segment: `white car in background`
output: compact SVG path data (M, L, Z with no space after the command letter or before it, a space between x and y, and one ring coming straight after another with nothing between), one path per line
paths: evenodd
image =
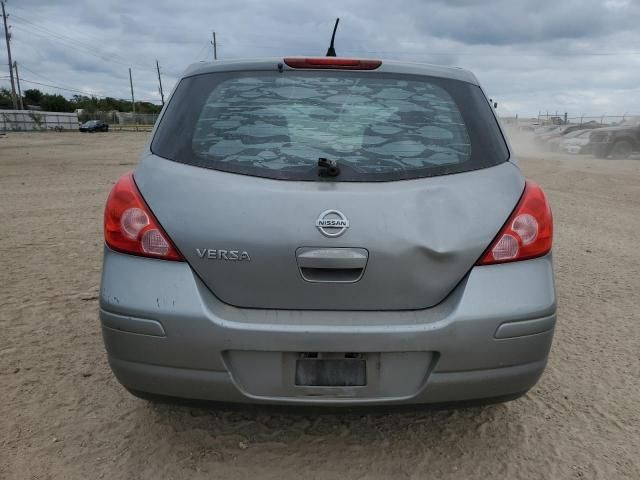
M559 149L560 152L571 154L585 154L590 153L591 148L590 143L590 137L592 130L580 130L568 134L566 138L560 142Z

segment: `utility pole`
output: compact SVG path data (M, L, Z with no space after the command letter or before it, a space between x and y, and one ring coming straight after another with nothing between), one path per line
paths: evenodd
M216 37L216 33L214 32L212 32L213 37L213 41L211 42L213 46L214 52L214 60L217 60L217 48Z
M14 66L16 83L17 85L18 95L18 99L20 110L24 110L24 107L22 98L22 94L20 84L18 68L17 61L14 61Z
M5 10L5 4L4 0L0 2L2 10L3 20L4 24L5 36L7 50L8 62L10 77L12 93L12 98L13 108L17 109L16 93L14 80L13 73L13 67L11 54L10 43L10 36L9 29L7 25L7 16Z
M158 77L159 85L159 92L161 96L162 106L164 106L164 97L162 84L160 70L158 61L156 58L156 64Z
M132 113L133 111L134 117L135 115L135 106L134 93L132 81L132 75L131 68L129 68L130 85L131 91ZM134 120L135 122L135 117Z
M132 77L131 68L129 67L130 86L131 90L131 98L132 104L133 120L136 132L137 130L137 125L135 113L135 106L134 93L132 81Z

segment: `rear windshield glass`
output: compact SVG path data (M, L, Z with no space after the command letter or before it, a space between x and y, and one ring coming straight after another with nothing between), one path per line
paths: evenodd
M299 180L318 180L318 159L335 160L341 170L335 181L378 181L415 178L467 171L491 166L508 160L508 151L489 106L479 87L460 81L421 76L342 72L287 72L283 73L259 72L206 74L183 79L178 86L152 141L152 151L159 156L184 163L225 171L272 178Z

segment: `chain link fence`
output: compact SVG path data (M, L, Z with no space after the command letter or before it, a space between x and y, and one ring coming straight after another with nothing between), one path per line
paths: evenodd
M612 115L595 115L575 114L565 113L560 115L547 113L545 114L539 114L538 119L541 123L570 124L574 124L597 123L606 126L619 124L629 120L640 119L640 114L632 114L628 113Z
M52 112L21 110L0 110L0 132L33 131L60 131L77 130L79 121L77 113Z
M559 113L541 113L536 116L500 116L505 123L514 124L530 124L534 123L540 125L559 125L572 124L577 125L598 123L603 126L612 126L631 121L640 121L640 113L637 114L629 113L609 115L591 115L581 114Z
M100 120L106 122L111 130L148 131L152 129L159 114L150 114L112 111L108 112L76 112L72 113L62 112L51 112L31 110L6 110L0 109L0 132L41 131L68 131L77 130L80 124L90 120Z
M113 111L108 112L81 112L78 119L82 122L90 120L100 120L109 124L110 130L123 131L131 130L136 131L147 131L151 130L159 114L152 114L125 112Z

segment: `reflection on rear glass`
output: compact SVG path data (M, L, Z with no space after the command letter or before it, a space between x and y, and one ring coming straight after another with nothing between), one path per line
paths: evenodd
M363 173L382 173L468 162L471 152L469 136L461 114L449 93L439 86L427 81L413 81L378 78L357 78L342 76L288 76L284 77L246 77L229 79L219 84L209 95L197 121L192 141L193 151L199 156L259 169L274 170L303 170L315 166L319 157L338 159L340 163Z

